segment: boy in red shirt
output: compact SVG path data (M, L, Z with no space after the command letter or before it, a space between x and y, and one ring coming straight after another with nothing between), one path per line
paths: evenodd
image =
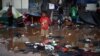
M42 12L42 15L40 19L41 29L41 36L49 37L48 36L48 32L50 21L49 17L48 17L46 12L44 12L46 11Z

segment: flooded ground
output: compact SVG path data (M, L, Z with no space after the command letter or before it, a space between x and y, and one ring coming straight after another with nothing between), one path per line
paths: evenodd
M82 26L74 27L70 27L66 26L62 28L57 28L59 27L55 25L55 26L50 27L49 32L52 33L52 36L62 36L64 37L60 40L60 44L64 44L67 43L71 45L78 46L82 48L84 47L84 43L80 42L79 40L85 39L86 38L90 38L94 40L92 41L97 40L99 40L100 38L99 39L100 33L100 32L99 28L93 27ZM28 27L27 30L24 28L15 28L5 29L7 28L3 29L2 30L1 34L3 34L0 36L7 38L7 39L11 38L15 36L14 34L17 32L18 32L25 35L25 37L27 37L28 38L30 42L40 42L42 38L40 35L40 28L34 28ZM0 56L42 56L40 55L45 56L44 54L38 53L34 53L34 54L31 52L30 52L26 54L25 54L21 52L15 53L13 51L9 51L4 47L5 46L0 44L0 50L4 50L2 51L0 51ZM24 43L22 43L18 45L22 47L20 48L24 48L25 47ZM11 43L7 46L11 46L10 47L12 46Z

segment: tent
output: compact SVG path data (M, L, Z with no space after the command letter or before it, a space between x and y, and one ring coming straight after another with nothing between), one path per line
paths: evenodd
M80 13L79 16L80 16L80 20L86 24L98 26L100 26L100 18L99 20L100 16L95 12L83 12L85 13Z

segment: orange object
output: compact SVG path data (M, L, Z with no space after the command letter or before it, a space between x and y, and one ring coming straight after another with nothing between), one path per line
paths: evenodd
M62 50L63 52L67 52L68 50L68 48L63 47Z

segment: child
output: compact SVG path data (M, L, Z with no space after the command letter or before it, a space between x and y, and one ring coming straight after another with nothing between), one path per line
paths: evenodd
M49 37L48 36L48 32L50 21L49 17L48 17L46 12L44 11L43 11L40 19L41 29L41 36Z

